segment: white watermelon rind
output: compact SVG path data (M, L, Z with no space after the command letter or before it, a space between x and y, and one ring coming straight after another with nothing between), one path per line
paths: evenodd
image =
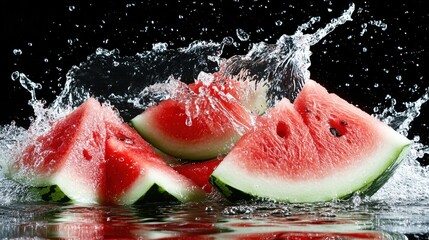
M162 170L154 169L150 169L147 175L143 175L138 178L127 193L119 198L116 203L120 205L129 205L141 202L146 198L154 199L156 201L162 201L162 198L157 199L156 196L146 196L147 193L154 189L158 189L158 191L155 195L171 195L171 199L175 199L180 202L195 202L204 200L206 196L204 192L189 181L177 173L173 176Z
M165 169L154 169L148 169L148 174L142 174L134 183L126 193L115 200L115 204L122 205L130 205L144 203L147 198L152 200L154 202L161 202L167 199L174 201L185 203L188 202L198 202L206 199L206 194L197 186L189 180L172 169L168 172L165 172ZM62 181L70 184L62 184L62 188L57 185L53 185L41 187L31 187L30 190L40 196L42 200L49 202L62 202L73 203L75 202L93 204L98 204L103 203L102 196L93 196L98 201L91 201L73 198L69 198L67 193L70 191L77 191L76 187L72 181Z
M223 194L228 199L232 201L254 199L268 199L281 202L298 203L308 203L332 201L339 199L346 199L354 194L358 194L362 196L371 196L386 182L393 173L397 167L407 156L411 148L411 141L395 132L397 134L391 134L395 131L390 128L385 136L385 141L390 143L389 150L383 149L376 154L372 154L366 161L359 166L359 169L354 168L344 172L336 176L331 176L322 180L315 181L313 180L303 181L299 183L286 181L278 179L274 169L271 177L263 177L259 178L253 174L246 171L235 163L240 160L227 160L235 158L234 153L230 153L221 163L212 174L210 178L210 183ZM375 161L380 163L376 166L366 163Z
M139 204L149 202L145 200L149 198L151 202L161 202L166 200L185 203L188 202L196 202L205 200L206 196L204 192L190 183L187 179L180 179L182 178L173 179L164 175L161 171L152 170L149 176L141 176L127 193L116 200L115 204L122 205L128 205ZM66 203L83 202L75 199L70 199L58 185L49 185L51 186L34 187L30 187L29 190L38 195L39 195L42 200L47 202ZM76 190L76 188L70 185L70 189ZM85 202L89 204L98 204L101 202L93 203Z
M224 133L222 137L218 137L212 141L206 141L202 143L195 144L194 147L190 147L190 142L178 141L169 138L169 136L164 134L153 127L150 113L142 113L130 120L132 127L137 130L142 137L152 145L166 154L182 159L198 161L202 161L214 158L220 155L226 154L232 146L241 136L238 132L232 131L229 133Z

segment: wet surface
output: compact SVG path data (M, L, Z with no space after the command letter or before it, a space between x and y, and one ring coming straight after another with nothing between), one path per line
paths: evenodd
M427 239L429 232L429 206L387 206L382 204L370 203L357 206L352 203L335 203L295 205L268 203L235 204L214 202L210 203L174 204L159 203L137 206L124 207L104 206L87 206L69 205L63 206L51 204L20 204L0 207L0 236L4 238L23 238L27 237L57 239L96 239L111 238L134 239L286 239L291 238L324 239Z
M234 1L214 3L193 1L173 3L169 1L149 1L130 3L107 1L100 4L69 2L49 3L19 0L2 6L3 28L8 41L2 47L8 60L0 73L7 85L1 88L1 101L14 106L1 115L0 148L1 168L10 160L10 153L14 143L23 140L21 127L26 128L35 118L34 111L41 110L28 103L32 97L45 103L52 103L64 90L71 79L72 97L80 96L89 91L118 105L124 118L132 117L142 109L129 99L151 84L166 81L170 75L189 83L200 71L213 72L219 69L218 60L248 53L256 45L263 52L265 44L275 44L284 34L293 35L302 24L310 22L310 27L301 31L313 33L341 15L353 2L356 6L351 20L337 28L311 47L311 64L303 66L319 82L335 93L387 122L396 129L416 142L409 158L398 170L387 184L369 200L354 199L349 202L299 205L264 203L233 204L220 201L184 204L156 203L130 207L63 205L36 202L22 189L1 180L0 193L0 238L96 239L111 238L146 239L401 239L429 239L429 194L428 159L429 145L427 64L428 16L422 1L400 2L383 1L371 2L364 1L344 2L321 1L255 2ZM238 67L252 66L262 76L266 76L267 61L255 65L252 61ZM137 103L158 101L160 96L148 94ZM332 132L336 135L341 133L334 128ZM78 104L64 101L63 105ZM286 70L282 76L290 76Z

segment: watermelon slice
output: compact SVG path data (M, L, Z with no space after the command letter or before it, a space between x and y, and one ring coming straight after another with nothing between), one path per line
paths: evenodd
M104 122L103 114L97 114L102 112L102 107L97 100L90 98L67 116L55 122L50 130L45 134L38 137L33 143L29 144L18 157L12 169L11 177L21 183L25 185L40 187L44 186L57 185L69 198L79 202L94 203L102 201L101 197L105 189L105 176L104 172L105 166L104 154L106 133Z
M347 102L336 95L330 94L321 85L309 79L293 104L285 98L258 120L257 127L243 136L232 149L211 175L210 180L226 197L232 200L258 198L264 198L293 203L310 202L320 202L346 198L357 192L363 195L371 195L378 190L408 153L411 141L380 121Z
M254 123L254 116L252 111L261 112L260 106L261 98L254 96L263 92L248 82L221 78L217 74L210 83L203 81L197 81L189 86L178 98L172 98L162 101L158 104L150 107L132 119L131 124L145 139L157 148L166 153L177 158L191 160L205 160L215 158L228 152L232 145L240 138L242 134L250 129ZM253 105L254 109L247 109Z
M106 159L108 163L106 171L107 181L106 202L123 205L133 204L137 202L144 202L149 198L151 202L157 199L150 195L152 189L157 193L164 193L162 197L157 198L162 200L166 199L177 200L184 202L204 200L205 194L199 187L186 177L181 175L168 165L158 156L154 152L150 145L146 145L135 144L128 139L121 140L114 138L108 138L106 146Z
M360 190L369 195L375 193L394 171L398 165L408 154L412 141L403 136L387 125L341 98L337 95L328 93L327 89L311 79L295 101L294 105L308 127L318 150L321 159L329 159L329 164L334 165L330 168L332 176L329 181L342 181L345 185L342 191L346 191L350 187L358 188L365 184ZM340 174L336 169L342 169Z
M179 174L165 163L156 153L153 147L142 138L137 131L121 120L119 116L112 108L101 105L95 98L90 98L64 118L56 121L51 129L45 134L38 137L36 142L29 144L18 158L12 169L11 178L27 186L33 186L32 190L38 192L44 200L65 202L69 201L93 204L100 204L104 203L115 204L133 204L144 198L159 201L161 197L177 201L197 201L204 197L203 190L187 178Z

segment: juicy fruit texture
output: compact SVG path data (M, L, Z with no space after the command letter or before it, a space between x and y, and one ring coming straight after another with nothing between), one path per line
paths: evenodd
M206 192L208 193L212 192L212 187L209 181L210 176L214 170L220 163L223 159L212 159L201 162L197 162L179 165L173 166L173 169L182 175L186 176L187 178L191 180L200 187Z
M102 201L101 197L105 187L105 175L103 174L105 167L104 155L106 132L104 124L98 124L103 121L102 108L99 102L94 99L89 99L64 118L55 122L49 132L39 137L23 151L13 167L12 177L25 185L40 186L58 185L67 196L75 201L93 203Z
M261 197L268 197L280 200L292 199L303 193L307 189L302 186L294 186L300 182L305 182L310 176L314 175L311 169L306 168L306 165L318 164L320 160L314 144L307 128L299 115L294 109L292 104L286 99L284 99L271 109L263 116L259 120L256 128L243 136L232 149L213 173L211 181L229 199L237 198L237 194L233 193L233 189L237 189L242 192ZM307 181L310 186L315 182Z
M198 81L190 85L176 98L172 98L162 101L156 105L150 107L132 119L131 122L134 128L149 142L157 148L166 153L177 158L192 160L205 160L214 158L220 155L226 154L234 143L247 131L251 128L254 122L254 115L241 101L245 102L247 106L251 106L249 97L249 91L252 91L250 85L229 79L222 79L217 74L213 81L209 83ZM253 89L253 94L257 91Z
M189 85L189 93L182 96L187 102L169 99L135 117L132 121L137 130L126 124L112 108L101 105L96 99L90 98L68 115L54 123L49 131L24 148L11 169L13 179L34 188L46 200L70 201L86 203L131 204L149 201L170 200L185 202L202 200L212 190L211 185L215 185L228 199L263 198L289 202L318 202L346 198L357 192L363 195L372 195L383 185L406 155L412 142L385 124L333 94L314 81L307 82L293 104L285 98L262 116L254 115L236 99L244 101L238 90L233 90L230 84L238 84L232 80L224 82L219 80L208 83L198 81ZM180 161L177 157L193 160L213 159L171 167L163 160L167 157ZM165 156L159 156L159 150L140 136L148 135L154 145L163 151ZM225 153L238 140L223 160L210 158ZM245 132L239 132L237 126L243 127Z
M113 138L107 139L106 150L107 170L106 175L108 176L107 180L106 195L107 202L124 205L129 205L144 199L151 188L155 186L162 189L173 197L171 199L177 199L182 202L197 201L204 199L205 195L201 189L190 180L176 172L154 153L150 146L138 145L132 143L126 140L120 140Z
M95 99L90 98L64 118L57 121L47 133L37 138L36 142L28 145L16 162L13 169L12 178L28 186L34 186L33 190L38 191L44 200L59 201L65 201L70 200L74 202L87 203L132 204L143 198L151 198L155 201L160 200L151 195L158 194L157 190L162 189L163 194L158 195L171 196L172 200L187 201L196 201L203 197L203 191L195 184L176 172L163 161L155 152L152 146L145 141L135 130L121 120L111 107L103 106Z
M328 93L325 88L310 79L304 86L293 105L287 100L280 101L276 106L260 119L256 129L244 135L213 173L210 181L229 199L258 197L290 202L318 202L346 198L357 192L363 195L371 195L381 187L408 152L411 141L401 135L385 124L345 101L336 95Z

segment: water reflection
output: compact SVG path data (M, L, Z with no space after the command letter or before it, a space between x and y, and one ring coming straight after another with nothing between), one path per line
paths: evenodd
M406 239L414 234L424 237L429 231L429 206L399 206L391 207L372 203L358 206L348 203L326 203L319 205L296 205L267 203L232 205L225 203L214 202L212 203L173 204L156 203L138 206L121 207L113 206L93 206L38 204L25 204L5 206L0 206L0 238L22 238L27 237L57 239L97 239L110 238L133 239L291 239Z

